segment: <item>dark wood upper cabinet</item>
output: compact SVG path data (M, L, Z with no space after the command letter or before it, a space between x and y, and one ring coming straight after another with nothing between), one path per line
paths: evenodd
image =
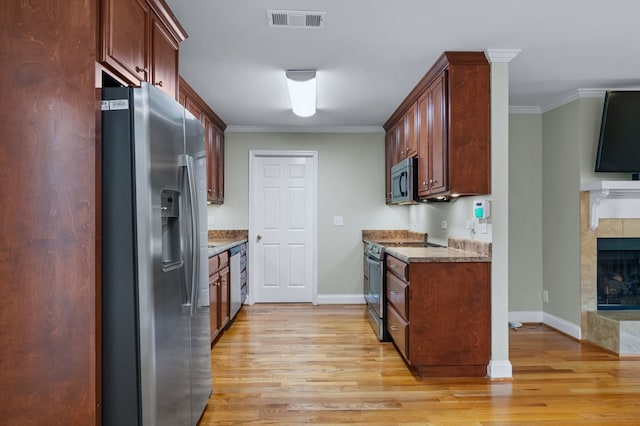
M405 152L411 152L407 144L409 140L411 111L416 107L417 133L418 177L418 195L421 200L444 199L456 196L490 194L490 68L483 52L445 52L434 64L385 124L386 131L392 133L399 122L405 122Z
M215 202L221 204L224 202L224 173L225 163L224 159L225 145L225 137L224 132L221 128L216 128L217 133L216 142L216 159L217 173L215 173L217 177L217 182L212 182L212 186L216 187L218 196Z
M386 133L385 140L385 200L386 204L391 204L391 168L393 165L393 133L390 131Z
M157 18L152 18L152 49L151 72L152 76L150 80L151 84L159 88L176 100L178 89L178 43L168 32L165 26Z
M164 0L101 0L101 22L100 27L99 60L102 65L125 83L136 86L145 81L158 87L173 98L177 98L178 62L178 45L188 36L173 15Z
M402 158L409 158L417 155L417 145L418 147L417 138L418 134L417 129L417 103L413 103L409 108L402 118L403 126L403 137L401 145L402 146L401 150Z
M419 124L418 129L419 140L418 181L418 196L424 198L430 195L443 193L447 188L446 184L448 164L447 159L446 115L447 109L446 84L446 73L443 73L430 85L418 101Z
M207 200L209 203L222 204L224 201L224 131L226 125L183 78L180 76L178 98L183 106L192 113L195 117L200 119L205 129L205 146L207 161Z
M148 44L150 7L145 0L102 0L102 7L102 46L100 58L103 63L109 66L123 78L131 82L147 81L148 77L149 60L146 47Z

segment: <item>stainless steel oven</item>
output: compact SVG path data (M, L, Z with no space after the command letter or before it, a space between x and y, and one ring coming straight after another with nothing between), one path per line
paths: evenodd
M384 277L384 247L378 244L366 242L364 246L364 297L367 303L368 314L369 320L375 333L380 341L389 341L389 336L386 327L386 307Z

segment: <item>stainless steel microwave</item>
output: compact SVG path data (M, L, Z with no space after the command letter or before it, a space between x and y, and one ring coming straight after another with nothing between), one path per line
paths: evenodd
M417 202L417 158L414 157L405 159L394 165L391 169L391 200L392 204L411 204Z

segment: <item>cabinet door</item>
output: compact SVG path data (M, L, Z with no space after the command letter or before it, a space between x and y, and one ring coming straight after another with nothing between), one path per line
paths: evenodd
M220 290L220 278L217 272L209 276L209 284L210 306L210 317L211 339L212 342L220 332L221 329L219 312L220 306L220 298L219 294Z
M110 65L131 83L137 85L142 81L146 81L148 77L149 60L146 47L148 43L149 7L143 0L102 0L102 10L104 17L101 30L102 40L102 49L101 60Z
M392 131L388 131L385 137L385 200L386 204L391 204L391 176L392 158L393 138Z
M172 98L176 100L177 90L178 62L178 44L166 31L163 24L156 19L152 19L153 24L151 36L152 38L152 66L151 68L152 72L151 83L165 92Z
M209 180L208 201L215 203L223 203L224 199L224 132L214 125L212 125L212 137L210 149L210 157L208 152L208 166Z
M221 129L217 129L217 137L216 139L217 143L216 148L217 178L217 189L218 193L217 202L222 204L224 200L224 154L225 138L224 133Z
M193 114L195 118L196 118L202 122L202 110L199 105L194 102L188 96L185 101L185 107L189 112Z
M414 103L409 109L404 116L404 153L403 158L409 158L417 155L417 103Z
M418 192L420 199L435 194L446 192L448 188L447 177L448 158L447 143L447 108L446 85L446 72L443 72L426 90L424 94L418 99L417 109L418 119Z
M393 157L393 161L392 165L397 164L402 158L402 143L404 131L403 121L399 119L399 122L394 125L394 136Z
M443 72L432 84L427 90L429 97L429 109L430 113L429 122L429 139L428 143L430 147L431 165L431 172L429 182L429 192L432 194L446 191L448 187L447 182L447 166L448 162L447 141L447 108L446 85L446 72Z
M228 266L220 271L220 282L219 286L220 292L219 291L220 299L219 308L220 318L220 327L223 328L229 323L230 313L230 288L229 286L230 270Z
M428 134L429 130L428 122L429 110L429 93L425 92L418 100L417 104L418 126L418 194L421 199L429 194L429 182L431 171L430 157L431 157Z
M406 144L405 137L405 128L404 117L401 117L396 125L396 152L394 165L400 161L405 158L406 158L405 153Z
M214 175L213 175L215 168L214 163L217 161L215 157L216 153L215 146L215 128L211 120L205 115L203 118L203 123L205 130L205 144L207 171L207 202L214 202L216 199L214 191Z

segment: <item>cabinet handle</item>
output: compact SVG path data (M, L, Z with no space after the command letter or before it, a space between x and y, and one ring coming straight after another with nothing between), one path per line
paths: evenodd
M136 66L135 70L137 70L135 71L139 73L142 72L147 72L147 69L146 68L142 68L138 66Z
M161 81L159 81L154 84L159 87L163 87L163 82Z
M212 191L210 188L207 190L210 195L212 193Z
M393 331L397 331L398 329L398 327L396 326L392 326L389 328Z
M390 291L390 294L395 296L395 295L399 294L395 291Z

